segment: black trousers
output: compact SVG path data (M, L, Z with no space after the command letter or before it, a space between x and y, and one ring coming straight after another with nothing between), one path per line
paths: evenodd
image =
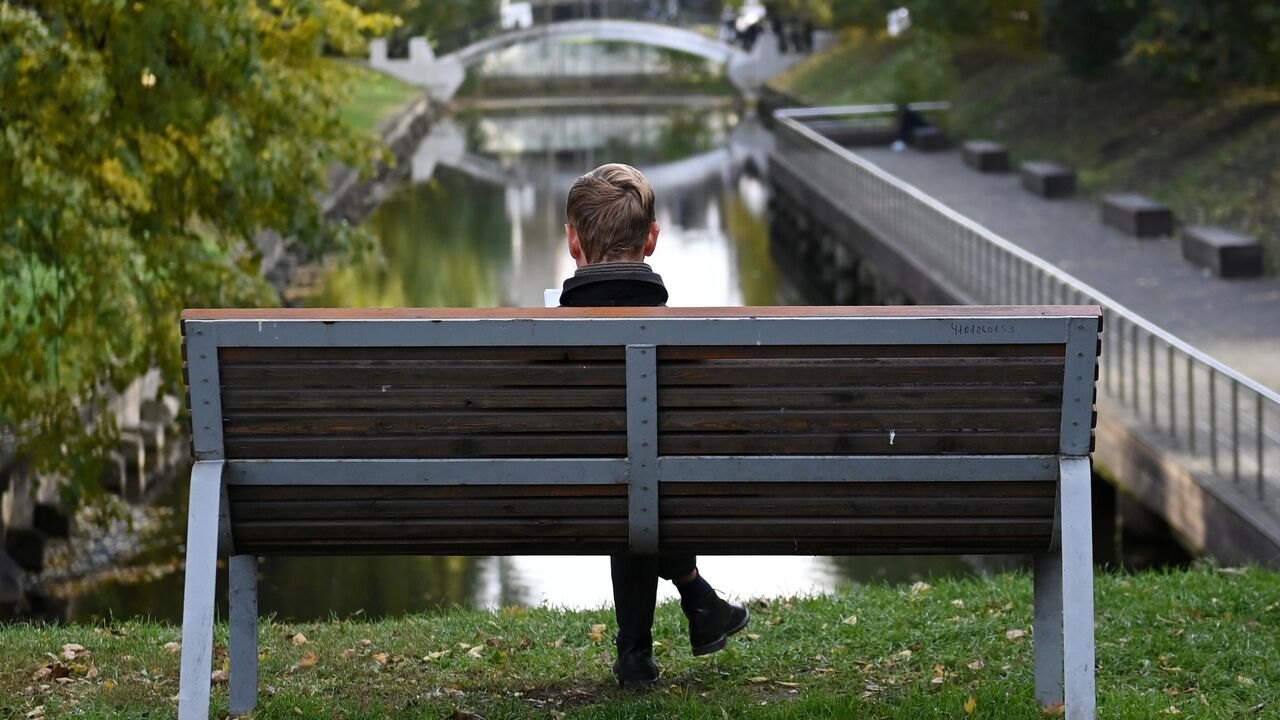
M611 555L611 570L616 617L618 623L620 640L640 645L646 645L652 643L652 628L656 603L657 582L659 577L669 580L689 575L696 567L696 556L680 554L663 554L659 555Z

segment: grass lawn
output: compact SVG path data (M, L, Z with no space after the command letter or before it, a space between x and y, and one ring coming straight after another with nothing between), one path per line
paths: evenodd
M1098 78L1084 79L1068 75L1055 57L1041 53L1012 53L989 47L915 48L903 39L870 41L851 38L829 51L814 57L774 81L776 87L805 101L825 105L947 99L954 109L943 117L949 131L961 139L986 138L1007 144L1015 161L1046 158L1077 168L1081 189L1087 192L1140 192L1168 202L1181 222L1218 224L1260 238L1271 273L1280 272L1280 103L1280 88L1219 87L1199 92L1150 81L1131 68L1117 67Z
M654 718L891 718L895 720L958 718L1045 718L1032 697L1031 578L1014 574L995 578L866 587L831 597L750 601L752 625L723 652L704 658L691 658L678 604L660 606L655 633L664 680L651 693L624 693L610 680L612 612L509 608L494 612L464 610L375 621L339 619L318 623L263 623L260 629L262 697L254 718ZM1101 576L1097 585L1099 718L1263 718L1280 716L1280 574L1258 570L1217 570L1204 565L1187 571ZM0 718L105 717L119 718L172 717L177 689L179 627L132 621L95 626L11 625L0 630ZM226 671L226 627L217 628L216 670ZM215 717L227 711L227 687L219 681L212 694Z
M343 118L357 129L369 133L374 133L379 123L410 101L422 96L424 90L355 62L334 60L335 69L349 76L352 91L348 102L342 111Z

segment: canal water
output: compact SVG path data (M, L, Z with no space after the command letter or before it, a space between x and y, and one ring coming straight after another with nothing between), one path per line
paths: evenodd
M316 307L442 306L471 307L543 305L543 290L557 287L574 269L565 246L563 209L566 190L575 177L604 162L627 162L644 170L656 188L661 236L651 263L669 286L672 306L769 305L799 302L797 288L779 273L770 255L767 215L767 154L773 139L756 121L729 103L676 100L608 109L562 106L543 110L493 108L440 121L415 155L409 176L366 221L378 247L358 260L330 261L304 293L304 303ZM610 603L608 559L603 557L362 557L354 558L264 558L260 567L260 612L294 620L355 616L374 617L463 605L490 607L521 605L590 608ZM1009 566L1006 560L959 557L703 557L698 564L709 581L728 596L741 598L821 593L873 581L913 581L932 576L981 573ZM73 595L68 609L71 620L140 616L179 621L182 580L178 566L185 501L182 474L168 513L161 511L132 563L135 572L124 571ZM661 597L675 597L670 583L662 583Z

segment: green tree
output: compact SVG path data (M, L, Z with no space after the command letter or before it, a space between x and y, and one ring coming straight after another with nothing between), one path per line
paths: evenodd
M365 33L389 31L394 19L362 12L339 0L135 0L43 0L34 6L0 1L0 299L0 428L39 469L63 473L75 489L97 481L100 451L115 429L102 407L107 392L158 365L174 392L180 385L179 311L184 307L276 303L275 293L259 278L260 257L252 238L269 228L313 248L351 245L359 236L349 228L326 225L315 201L332 161L364 166L375 153L374 141L346 126L338 113L345 91L322 52L360 53Z
M1121 58L1127 49L1128 36L1142 16L1138 0L1045 0L1047 33L1050 46L1062 59L1067 68L1075 74L1090 75L1105 69Z
M1130 55L1134 63L1152 76L1198 86L1215 83L1262 84L1280 84L1280 3L1275 0L1151 0L1146 4L1149 9L1133 32Z
M400 18L401 24L390 37L392 53L404 52L409 38L419 36L428 37L438 53L448 52L461 47L495 30L497 19L497 0L356 0L356 4L366 11L390 14Z

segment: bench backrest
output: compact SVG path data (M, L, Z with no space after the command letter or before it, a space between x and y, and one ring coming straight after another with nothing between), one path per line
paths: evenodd
M183 320L195 458L225 461L227 538L237 552L257 554L447 553L460 554L599 553L688 549L704 553L1033 552L1053 543L1058 458L1090 452L1100 313L1096 307L471 309L461 310L188 310Z

